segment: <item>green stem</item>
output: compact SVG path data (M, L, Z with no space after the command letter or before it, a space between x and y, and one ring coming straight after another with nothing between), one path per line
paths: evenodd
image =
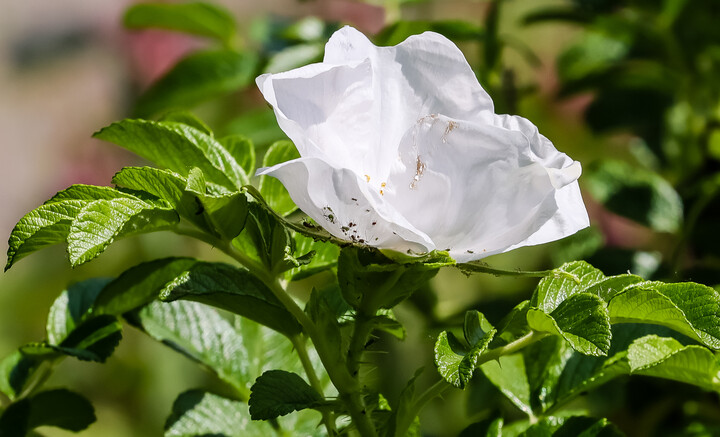
M43 361L35 372L31 381L17 397L17 399L23 399L33 394L38 389L42 387L52 374L55 366L63 357L56 359Z
M530 277L541 278L553 275L566 277L580 284L580 281L578 277L568 272L564 272L560 270L523 271L521 270L511 270L495 268L481 263L471 263L456 264L458 265L454 266L464 272L488 273L497 276Z
M550 334L531 331L531 332L503 346L489 350L480 355L476 364L476 368L489 361L498 359L503 356L513 354L545 337ZM413 418L418 415L425 405L437 397L442 395L449 388L454 387L442 378L420 395L409 410L408 413Z
M306 374L307 375L311 386L320 394L324 397L324 392L320 381L309 357L304 338L299 335L296 335L290 338L290 339L299 357ZM335 419L333 411L326 409L322 409L321 412L323 418L323 422L328 432L328 436L331 437L337 435L337 430L335 424Z

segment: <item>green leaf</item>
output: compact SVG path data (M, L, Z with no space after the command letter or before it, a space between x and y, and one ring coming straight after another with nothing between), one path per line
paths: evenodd
M478 366L478 360L480 356L487 348L497 331L489 323L482 314L476 311L471 311L465 314L464 335L468 343L466 347L451 333L444 331L439 335L434 348L436 366L441 376L449 383L463 390L472 377L475 370Z
M285 188L279 180L269 176L262 176L260 181L259 190L263 197L271 208L281 216L286 216L294 211L298 208L293 201ZM295 159L301 158L294 144L288 140L284 140L273 143L267 151L263 159L263 167L271 167L275 165Z
M712 288L697 283L683 283L667 284L659 282L644 282L627 287L621 292L617 294L609 301L608 308L612 323L649 323L665 326L690 337L715 350L720 349L720 294Z
M232 15L226 10L208 3L192 2L179 4L157 3L142 3L131 6L126 12L123 21L126 28L134 29L158 28L176 31L213 38L225 43L229 43L236 33L235 21Z
M487 362L482 364L480 367L485 376L517 407L522 411L532 417L533 413L531 402L531 392L525 368L525 361L522 354L514 354L510 355L502 356L497 360Z
M50 309L47 322L47 337L50 344L58 345L83 321L90 311L97 297L105 286L110 282L110 279L100 278L93 278L71 285L68 289L63 291L53 304Z
M186 178L174 172L150 167L125 167L113 177L112 182L116 185L134 190L146 192L166 201L175 209L180 216L187 219L202 229L209 227L202 214L202 209L195 198L194 194L185 190L187 183Z
M269 422L251 422L247 403L232 400L200 390L189 390L179 395L173 404L172 411L165 424L165 437L180 437L203 436L226 437L264 437L274 434L273 429Z
M420 368L414 374L402 390L386 425L386 435L394 437L421 437L419 417L415 416L412 407L415 400L416 383L424 368Z
M0 390L8 396L11 400L15 400L23 391L27 386L32 377L47 356L46 354L31 354L24 352L28 347L26 346L15 351L0 362ZM37 350L42 349L43 352L48 352L46 348L38 345Z
M161 293L160 298L165 301L173 301L179 299L191 300L214 306L254 320L288 336L301 332L301 327L294 317L288 312L262 281L246 270L220 263L199 262L180 274L165 286Z
M53 304L48 315L47 328L47 347L66 355L74 356L79 359L103 362L112 354L122 337L121 326L118 320L113 316L92 314L91 309L97 297L110 280L94 278L84 281L74 285L63 291Z
M618 161L604 161L589 168L584 180L585 185L592 196L609 210L617 214L649 227L655 231L675 233L681 227L683 220L683 205L680 196L668 182L656 173L640 168L633 167L626 163Z
M49 344L46 346L65 355L76 357L81 360L103 362L111 355L119 343L122 337L122 326L116 317L108 315L101 315L87 319L77 326L63 341L58 344Z
M235 247L263 265L270 271L277 274L300 266L302 261L293 257L295 250L295 242L287 228L273 214L258 202L248 202L248 215L245 227L238 237L231 242Z
M711 391L720 391L720 359L707 349L696 345L683 346L680 342L672 338L666 338L653 335L649 335L636 340L628 347L627 358L632 374L636 374L664 378L698 386Z
M270 420L302 409L318 407L323 401L322 396L318 393L296 373L279 370L271 370L262 374L251 388L251 394L249 402L249 411L253 420Z
M25 215L15 226L10 236L8 244L6 271L16 262L33 252L50 245L65 243L70 229L70 225L85 205L94 200L103 199L109 200L119 198L135 199L131 194L121 192L108 187L102 187L82 185L74 185L64 190L59 192L44 204Z
M234 135L227 136L218 140L223 147L228 151L243 169L246 175L251 176L254 174L256 160L255 147L251 139L243 135L236 134Z
M226 240L230 240L237 236L244 228L248 213L247 198L245 194L241 192L228 193L222 192L218 194L209 193L210 189L206 183L201 170L194 166L188 176L186 190L194 194L196 202L200 205L203 214L210 227L210 231Z
M564 300L573 295L584 291L606 277L602 272L583 261L574 261L565 264L558 268L554 269L553 274L547 276L541 280L530 301L530 306L541 310L548 315L553 312Z
M140 117L147 117L170 109L191 108L202 102L234 92L252 83L258 64L258 57L251 52L241 52L224 50L206 50L194 52L181 60L169 71L159 79L143 94L139 98L133 112Z
M85 429L96 420L94 409L89 401L81 395L65 389L56 389L41 392L12 404L0 415L0 434L4 437L23 437L32 430L41 426L52 426L75 432L81 431Z
M471 425L464 429L459 435L459 437L502 437L503 418L489 418Z
M211 194L204 180L204 174L196 167L190 170L187 179L171 171L157 169L150 167L127 167L114 176L113 182L118 185L135 190L145 191L166 201L177 211L179 215L204 230L226 239L232 239L243 229L247 212L247 199L245 195L239 192L231 193ZM203 181L197 185L198 180Z
M549 314L545 313L538 309L530 308L527 314L528 325L534 330L540 332L545 332L555 335L560 335L568 341L576 351L587 355L602 356L606 355L610 348L611 339L610 320L605 302L598 296L585 292L576 294L561 302L559 306Z
M230 133L246 135L255 145L260 147L267 146L276 141L287 137L278 125L274 112L271 108L258 108L243 112L242 114L232 120L225 126L224 131Z
M154 205L140 199L119 198L110 200L101 199L90 202L84 206L73 220L67 237L69 258L72 266L77 266L94 258L104 251L115 239L124 235L166 229L176 224L179 220L177 214L171 209Z
M250 356L241 336L228 321L219 315L216 310L200 303L184 301L165 303L155 301L126 317L151 337L161 342L204 365L222 380L235 388L242 399L247 400L250 393L249 388L256 375L251 374L249 368Z
M225 187L233 191L239 191L242 186L248 184L248 178L242 168L222 145L212 137L201 131L182 123L172 122L159 122L127 119L112 124L95 133L94 137L117 144L160 166L164 167L183 176L187 176L192 167L200 168L208 181Z
M93 314L99 314L120 315L146 305L158 298L159 294L168 283L176 278L182 273L188 270L199 261L191 258L177 258L171 257L139 264L127 270L104 287L97 297L93 306Z
M210 136L213 136L213 132L209 126L189 111L181 110L171 110L160 117L158 121L163 122L178 122L187 125L204 133Z
M387 313L373 317L371 321L374 330L386 332L401 340L405 340L407 335L404 327L394 316L391 310L383 310L388 312Z

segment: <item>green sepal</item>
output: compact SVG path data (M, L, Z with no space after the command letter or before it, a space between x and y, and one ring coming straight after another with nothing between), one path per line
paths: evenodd
M374 314L380 308L391 308L407 298L416 290L437 274L440 267L454 264L454 261L441 252L423 257L403 257L403 263L395 262L379 251L363 247L350 246L342 248L338 261L338 278L343 295L348 303L355 308L361 310L367 314Z

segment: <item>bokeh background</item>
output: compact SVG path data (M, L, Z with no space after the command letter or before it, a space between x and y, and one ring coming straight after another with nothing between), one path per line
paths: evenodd
M584 258L611 275L629 270L649 278L698 281L714 286L720 283L719 204L720 112L720 13L717 1L632 0L377 1L327 0L215 0L237 17L242 49L260 53L268 70L281 70L318 59L323 41L342 24L352 24L381 43L394 45L408 35L432 28L457 41L501 112L517 113L531 119L559 150L582 162L585 170L581 183L593 226L570 239L541 247L527 248L486 259L492 266L528 270L554 267L569 259ZM122 16L132 2L119 0L3 1L0 27L0 235L8 237L18 218L72 183L107 185L121 167L140 163L139 158L91 137L92 133L114 121L132 115L139 96L181 58L210 44L201 38L160 31L130 31L122 27ZM65 359L48 385L70 386L93 400L98 419L83 435L122 436L159 435L176 394L190 388L218 384L191 362L126 326L122 343L105 366ZM179 236L157 234L120 241L92 263L71 270L62 247L50 247L28 258L0 276L0 358L23 344L43 339L46 312L61 290L71 283L95 276L115 276L136 263L164 256L187 254L214 260L221 256ZM434 334L448 324L457 323L465 309L476 308L492 319L531 294L535 281L466 275L447 269L397 313L412 335L403 343L381 337L378 349L388 348L413 363L428 362ZM587 402L596 414L608 414L630 435L661 435L698 417L720 422L717 396L669 383L642 379L613 383ZM199 104L192 110L220 134L241 133L252 137L260 150L283 136L259 93L251 85ZM449 396L425 410L422 421L426 435L453 435L475 416L459 404L469 396L476 405L496 394L481 381L467 394ZM396 394L415 369L384 360L378 354L378 382ZM55 429L44 429L44 436L70 435Z

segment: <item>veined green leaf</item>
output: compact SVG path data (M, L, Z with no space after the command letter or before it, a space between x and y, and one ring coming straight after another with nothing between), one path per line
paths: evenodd
M225 437L264 437L275 434L277 431L311 437L320 437L324 435L321 428L317 426L318 422L317 414L309 411L297 412L290 416L278 419L273 425L266 421L251 421L248 404L200 390L190 390L179 395L173 405L172 412L165 425L165 437L181 437L202 436Z
M271 208L277 213L282 216L286 216L297 209L297 207L290 197L287 191L280 181L270 176L262 176L260 181L259 190L263 197ZM263 159L263 167L269 167L301 157L295 146L291 141L285 140L281 140L270 146Z
M244 170L246 175L251 176L254 174L256 159L255 147L251 139L243 135L236 134L224 137L218 140L223 147L227 150Z
M16 262L33 252L48 246L65 242L72 221L87 202L83 200L69 200L60 202L45 204L33 210L27 214L17 223L10 236L8 244L7 262L5 268L5 272Z
M584 354L597 356L606 355L610 348L611 335L610 322L605 302L595 295L583 292L571 296L563 301L549 315L538 309L530 308L527 314L527 320L530 327L536 331L545 332L556 335L560 335L568 341L575 350Z
M82 360L89 360L103 362L110 356L122 338L121 325L115 317L91 314L91 309L97 297L110 280L94 278L76 284L63 291L53 304L48 315L47 328L47 346L66 355L73 356Z
M720 349L720 294L712 288L697 283L677 283L643 282L628 287L613 297L608 304L608 309L612 323L647 323L665 326L699 341L709 347L716 350Z
M296 373L279 370L271 370L262 374L251 388L251 394L249 402L249 411L253 420L270 420L296 411L319 406L323 401L323 397L318 393Z
M179 221L177 214L171 209L158 207L139 199L118 198L110 200L97 200L90 202L83 207L72 221L67 238L68 244L68 252L71 265L77 266L94 258L106 249L118 236L169 228Z
M0 435L10 437L23 437L34 429L41 426L52 426L76 432L83 430L96 420L93 406L86 398L79 394L65 389L56 389L40 392L28 398L23 399L10 405L0 416Z
M209 181L234 191L239 191L242 186L248 183L248 178L242 168L217 140L203 132L185 124L174 122L159 122L127 119L112 124L95 133L94 137L117 144L160 166L164 167L186 177L192 167L198 167Z
M86 207L92 202L117 200L134 204L146 203L149 210L157 208L158 204L150 199L142 200L132 194L121 191L108 187L103 187L83 185L74 185L64 190L59 192L44 204L25 215L16 225L9 238L8 259L5 270L9 269L17 261L35 251L50 245L66 242L72 229L72 224ZM129 235L163 225L162 221L174 218L172 212L158 212L158 214L138 215L123 231L122 236ZM150 219L160 219L154 222Z
M235 20L228 11L212 4L196 2L178 4L166 3L142 3L133 5L126 11L123 21L126 28L135 29L159 28L213 38L228 44L236 32Z
M164 258L136 265L127 270L104 287L97 297L93 305L93 314L99 314L121 315L127 312L141 307L157 299L165 285L200 261L192 258Z
M145 117L171 109L190 108L202 102L234 92L250 84L254 78L258 63L258 58L253 52L240 52L225 49L221 50L206 50L194 52L178 62L172 69L154 83L138 100L133 112L138 116Z
M202 206L202 212L210 226L209 230L227 240L232 240L241 232L245 225L248 214L247 198L244 192L221 192L217 194L210 193L210 188L205 181L202 171L194 166L189 173L185 190L195 195L195 200Z
M219 315L216 310L200 303L185 301L165 303L155 301L126 317L153 338L169 346L196 361L206 366L222 380L236 389L239 396L246 401L249 397L249 389L256 375L251 375L249 369L249 352L240 336L231 323Z
M711 391L720 391L720 359L707 349L696 345L683 346L680 342L672 338L665 338L652 335L635 340L628 349L627 355L631 373L674 380L698 386Z
M299 324L262 282L246 270L220 263L206 263L202 262L194 265L167 284L161 293L160 298L165 301L173 301L179 299L192 300L221 308L256 321L289 336L299 333L301 329Z
M528 415L532 417L533 411L531 404L531 392L525 368L525 360L521 354L510 355L502 356L497 360L490 361L483 363L480 367L485 375L515 406Z
M453 334L446 331L441 332L436 341L434 350L435 354L435 363L441 376L449 383L459 388L463 389L471 379L476 368L479 357L485 351L495 335L496 331L489 323L482 314L476 311L471 311L466 314L464 329L465 338L469 342L467 346L462 344Z
M554 270L555 273L547 276L540 281L530 301L530 306L541 310L548 315L559 306L564 300L577 293L583 292L586 289L605 278L605 276L602 272L583 261L574 261L565 264Z
M254 201L248 203L248 215L244 230L231 242L234 246L252 258L265 266L271 271L278 274L301 265L303 260L296 259L293 255L295 251L295 242L289 231L264 205Z
M149 167L128 167L116 174L113 179L114 184L133 189L145 191L167 201L178 213L182 217L204 230L227 239L232 239L241 231L244 226L247 213L247 200L245 194L238 192L218 194L210 194L204 180L204 176L198 168L194 167L190 171L187 179L173 172ZM190 181L193 171L197 177ZM197 186L198 177L203 180Z
M186 437L203 435L207 436L228 437L265 437L274 433L273 429L269 422L251 420L247 404L199 390L191 390L180 394L173 404L172 411L165 424L165 437Z

